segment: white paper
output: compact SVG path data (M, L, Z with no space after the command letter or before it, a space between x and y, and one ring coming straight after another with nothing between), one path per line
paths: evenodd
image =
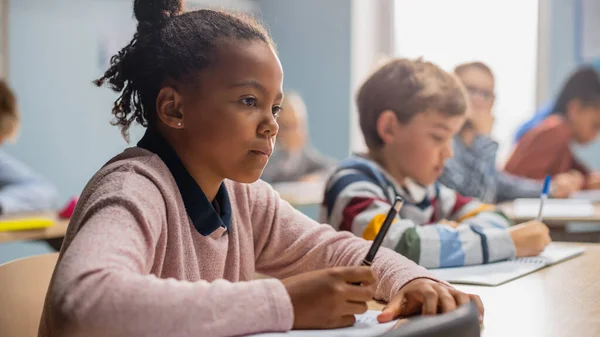
M544 203L542 214L544 219L561 218L570 218L574 219L581 218L586 218L594 216L595 212L593 204L590 200L580 199L547 199ZM540 199L533 198L535 199L516 199L513 204L513 208L514 216L518 218L534 218L538 215L540 204Z
M600 190L586 190L582 191L579 191L574 193L569 197L572 199L583 199L588 200L592 202L600 202Z
M323 180L316 180L318 181L302 182L287 182L272 184L273 188L280 194L281 198L293 205L301 205L320 204L322 201L326 182Z
M294 337L357 337L371 337L380 336L391 330L398 320L381 324L377 320L377 315L381 313L381 311L373 310L368 310L367 312L361 315L356 315L356 322L354 326L340 329L318 330L295 330L283 333L268 333L253 335L251 336L260 337L283 337L287 336Z
M482 265L451 268L430 269L430 271L440 278L452 283L496 286L528 274L549 265L555 264L583 253L584 248L580 247L562 247L551 244L539 256L533 257L521 258L505 261Z

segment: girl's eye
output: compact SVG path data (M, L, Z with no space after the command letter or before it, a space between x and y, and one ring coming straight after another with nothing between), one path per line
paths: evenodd
M252 97L246 97L248 98L244 98L241 100L242 104L243 104L250 107L256 106L256 99Z
M275 117L278 117L279 115L282 111L282 110L281 106L275 106L272 108L272 112Z

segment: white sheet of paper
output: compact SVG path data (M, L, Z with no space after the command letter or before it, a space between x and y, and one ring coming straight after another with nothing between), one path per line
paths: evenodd
M382 311L372 310L368 310L367 312L361 315L356 315L356 323L351 327L337 329L321 330L295 330L283 333L268 333L253 335L255 337L283 337L287 336L294 337L358 337L370 337L381 336L393 328L397 321L395 320L391 322L380 324L377 320L377 315Z
M544 219L559 218L574 218L572 219L590 217L594 215L594 207L591 201L583 199L549 199L545 201L542 214ZM514 208L514 215L517 217L528 217L535 218L538 213L540 205L540 199L532 198L534 199L516 199L513 204Z
M572 199L583 199L588 200L592 202L600 202L600 190L587 190L583 191L579 191L574 193L569 197Z
M540 255L535 257L521 258L482 265L450 268L430 269L436 276L452 283L496 286L528 274L549 265L558 263L581 254L585 251L583 247L559 247L551 243Z

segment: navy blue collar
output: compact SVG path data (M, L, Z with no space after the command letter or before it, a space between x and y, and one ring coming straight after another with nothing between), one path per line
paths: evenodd
M186 169L176 153L158 132L149 128L136 146L143 148L158 155L168 168L175 180L181 195L188 215L197 231L204 236L208 236L220 227L229 230L231 219L231 206L227 191L223 182L218 191L213 204L209 201L201 188Z

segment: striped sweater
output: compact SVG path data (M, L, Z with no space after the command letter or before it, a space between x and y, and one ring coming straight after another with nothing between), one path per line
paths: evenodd
M352 231L355 235L371 240L375 238L396 195L403 197L405 203L390 229L382 245L392 249L425 267L432 268L482 264L511 258L515 256L515 248L507 229L512 223L491 205L484 204L475 199L463 196L439 183L424 187L409 179L401 186L381 167L371 160L355 155L340 164L327 183L320 218L321 222L328 223L338 230ZM457 222L457 227L441 223L441 219Z

